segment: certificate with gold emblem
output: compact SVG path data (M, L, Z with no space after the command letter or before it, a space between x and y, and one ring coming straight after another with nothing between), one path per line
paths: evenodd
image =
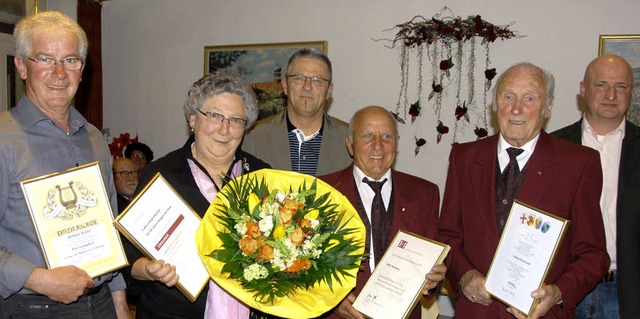
M196 246L196 232L202 220L173 188L159 172L132 201L130 205L116 218L115 227L151 260L162 260L175 266L176 272L180 277L176 286L187 298L193 302L208 283L209 275L198 253Z
M51 174L27 180L21 182L21 186L48 269L70 265L74 265L84 270L93 278L120 268L128 264L117 230L113 227L113 214L98 162L88 164Z
M420 298L422 289L426 281L425 276L430 272L434 265L441 263L449 252L450 246L406 231L400 230L393 239L383 257L377 264L372 274L353 304L354 308L369 318L400 319L409 317Z
M486 278L485 286L488 292L502 302L517 309L528 316L535 306L535 299L531 297L531 293L542 286L569 224L568 220L558 217L516 200L513 205Z

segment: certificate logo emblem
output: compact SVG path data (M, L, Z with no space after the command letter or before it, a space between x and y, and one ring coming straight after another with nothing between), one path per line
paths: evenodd
M96 195L80 183L79 182L69 181L67 185L61 184L55 185L54 189L49 189L47 199L47 203L43 209L43 213L46 219L60 218L66 220L70 220L76 217L81 217L86 213L88 208L97 206L97 202Z
M408 242L404 240L400 240L398 244L398 247L404 249L406 246Z

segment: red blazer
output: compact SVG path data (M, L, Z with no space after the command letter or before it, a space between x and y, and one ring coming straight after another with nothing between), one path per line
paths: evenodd
M594 150L555 138L542 131L528 165L527 171L517 199L521 201L571 221L554 263L545 283L557 285L562 293L562 304L551 309L544 318L575 318L574 307L603 277L610 263L606 248L604 232L599 202L602 184L602 176L599 154ZM467 271L474 269L486 275L499 240L497 227L495 182L497 159L498 134L479 141L453 145L450 155L449 167L439 227L438 239L449 244L452 248L446 261L448 278L453 285L458 285L461 278ZM462 319L469 318L478 319L513 318L506 310L505 305L495 299L489 307L471 303L459 291L456 306L456 318Z
M439 200L439 191L436 185L423 179L393 170L392 176L394 203L394 215L391 228L392 233L391 238L401 229L421 235L428 238L435 238L437 231ZM319 178L332 186L342 193L355 206L357 196L353 173L353 164L342 170ZM371 274L368 260L363 262L357 276L357 283L353 293L359 294ZM415 308L410 319L420 319L420 307ZM342 318L334 313L327 318Z

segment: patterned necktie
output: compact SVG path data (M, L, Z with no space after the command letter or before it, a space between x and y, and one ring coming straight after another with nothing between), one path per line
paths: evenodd
M503 179L507 188L507 189L511 189L515 185L517 177L520 171L516 157L521 154L525 150L517 148L510 147L506 150L508 154L510 159L510 160L503 174Z
M378 261L382 258L385 249L384 236L384 220L386 213L386 209L382 197L381 192L383 185L387 180L386 178L380 182L371 181L364 177L363 182L367 183L373 190L375 194L372 202L371 211L371 217L370 221L373 240L373 247L375 260L373 265L377 265Z
M503 198L498 198L499 201L497 209L498 227L499 234L501 234L506 223L513 201L519 190L518 178L520 173L520 171L516 157L522 153L522 149L510 147L506 150L509 156L510 160L503 173L502 172L503 190Z

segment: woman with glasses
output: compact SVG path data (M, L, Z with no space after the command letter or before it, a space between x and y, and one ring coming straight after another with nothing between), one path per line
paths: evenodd
M183 108L186 120L192 132L184 146L147 165L142 174L138 188L138 192L159 172L202 218L215 195L230 179L254 170L271 167L267 164L239 148L246 129L254 123L258 115L257 101L252 91L237 74L225 72L216 72L206 75L192 85ZM137 295L137 318L204 318L206 309L208 318L249 318L249 309L216 285L212 280L195 302L191 303L175 286L178 280L175 267L162 261L153 262L129 245L127 254L132 265L130 269L131 280L129 292Z
M150 162L152 161L154 157L153 152L148 145L138 142L133 142L127 146L124 152L124 156L129 159L133 161L136 165L138 170L141 172L144 167Z

